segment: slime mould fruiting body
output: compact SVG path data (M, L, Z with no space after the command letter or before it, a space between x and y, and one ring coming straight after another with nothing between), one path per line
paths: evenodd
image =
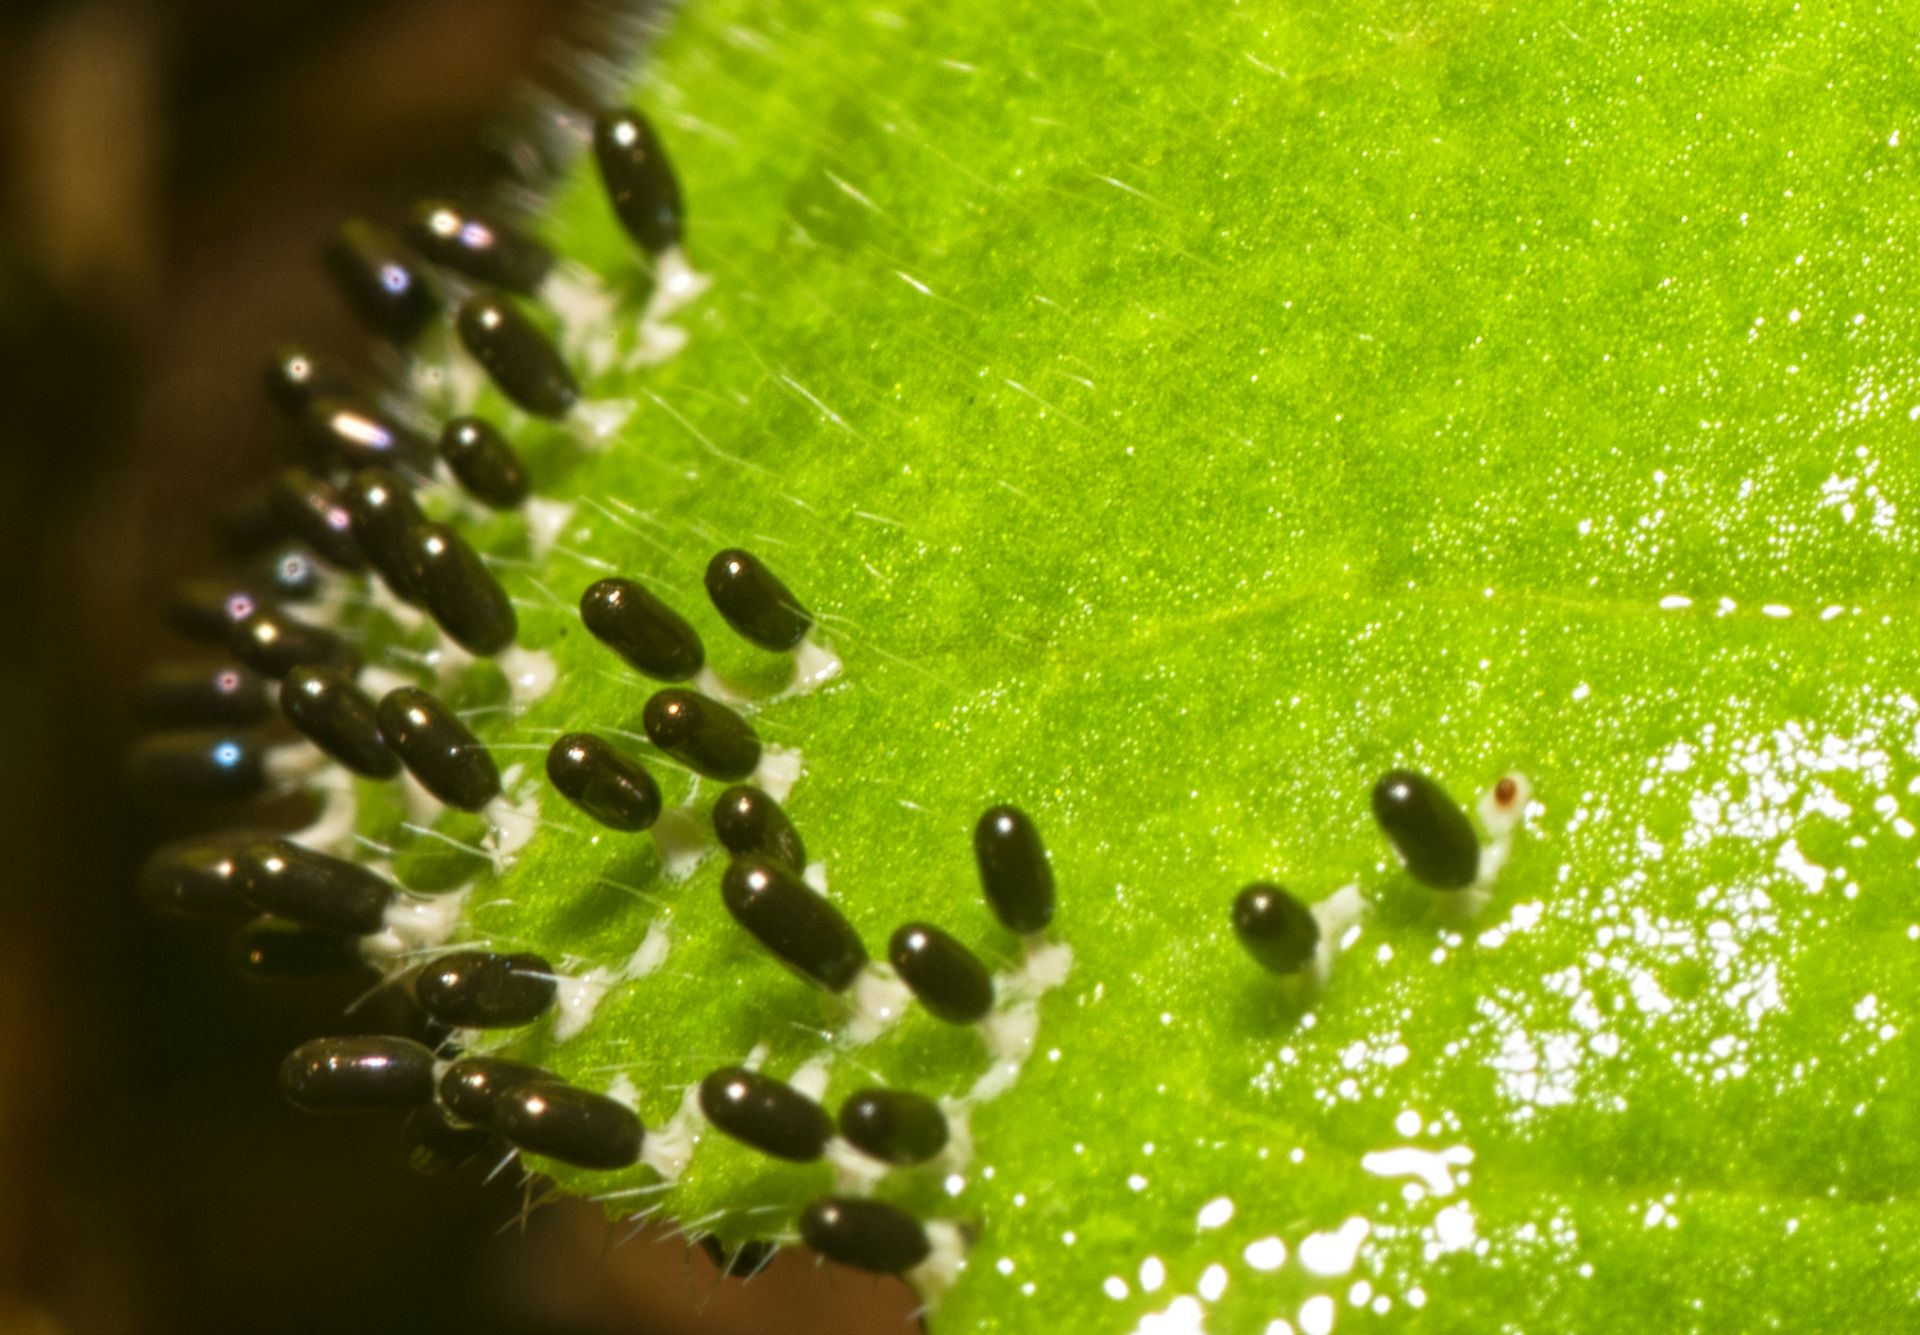
M264 387L299 453L230 512L233 566L180 588L166 611L195 652L143 682L130 776L165 799L227 804L232 828L159 848L137 884L155 910L224 925L243 971L262 981L344 974L402 1003L392 1034L317 1036L286 1059L280 1083L299 1108L393 1116L412 1167L526 1172L630 1225L671 1223L742 1279L787 1247L910 1284L937 1331L1306 1331L1394 1320L1435 1328L1730 1328L1791 1318L1835 1293L1897 1329L1920 1275L1902 1038L1913 1009L1910 810L1920 779L1920 706L1899 682L1916 495L1879 440L1910 429L1912 149L1889 50L1833 60L1806 6L1719 24L1672 6L1441 5L1445 31L1343 8L987 5L833 9L705 0L682 8L637 94L624 50L498 140L499 188L338 228L323 263L369 338L348 365L290 344L269 358ZM1752 137L1763 105L1818 148L1785 153ZM1801 77L1846 94L1780 97Z
M469 411L430 424L422 405L386 385L287 347L267 367L268 394L302 429L310 460L272 482L265 533L283 546L235 572L180 591L175 623L238 660L160 666L140 692L141 716L161 730L130 757L134 779L161 793L233 801L324 783L328 768L386 787L410 786L409 809L444 807L507 823L502 763L433 682L467 662L512 651L520 627L513 598L461 524L486 512L520 513L539 496L507 429ZM141 875L142 895L160 912L236 920L240 965L257 978L311 977L370 968L411 995L421 1019L416 1034L319 1038L293 1050L279 1072L286 1099L314 1112L405 1110L408 1161L431 1172L507 1150L597 1173L650 1164L669 1184L685 1159L646 1160L649 1132L624 1091L588 1089L511 1054L521 1032L609 984L569 977L533 951L499 949L459 916L461 893L418 893L323 817L316 828L334 852L276 835L207 836L158 850ZM743 933L794 973L882 1027L910 996L941 1023L988 1033L1010 990L1029 1002L1049 985L1017 971L998 981L972 947L931 921L900 924L879 964L813 873L803 835L772 790L788 785L750 718L778 700L717 676L692 622L644 582L615 573L591 581L577 599L579 625L630 670L662 686L644 701L640 758L594 730L567 731L543 747L546 784L573 809L613 836L641 836L677 809L728 859L718 896ZM862 1193L888 1171L957 1162L968 1102L890 1086L856 1089L832 1115L813 1093L756 1068L759 1050L698 1080L678 1118L788 1164L851 1157L837 1192L806 1201L784 1222L742 1203L740 1217L850 1267L910 1276L933 1302L990 1221L930 1218ZM527 313L560 260L516 225L450 201L425 201L399 234L360 219L342 226L325 250L326 268L373 335L400 349L431 339L444 320L510 406L560 422L581 404L581 386L543 318ZM993 918L1036 959L1056 951L1056 873L1033 819L1004 802L980 815L971 836L980 889ZM622 107L595 119L592 150L615 214L654 261L682 243L685 208L661 138L640 114ZM1461 890L1479 878L1480 845L1469 819L1429 777L1395 770L1375 788L1374 813L1414 879L1443 891ZM736 545L705 562L704 589L724 624L758 651L797 659L788 692L807 686L796 656L821 653L814 616L761 556ZM1230 904L1233 928L1256 962L1284 978L1325 969L1325 935L1352 921L1351 903L1326 922L1280 887L1256 883ZM426 655L368 649L368 623L344 612L370 602L402 624L431 623ZM729 1274L756 1274L776 1243L696 1232ZM711 804L666 793L650 763L728 785ZM275 698L295 741L268 729ZM477 285L448 315L447 292Z

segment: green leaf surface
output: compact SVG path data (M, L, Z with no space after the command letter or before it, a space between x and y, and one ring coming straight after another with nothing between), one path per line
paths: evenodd
M554 551L534 559L517 518L486 530L524 612L522 642L555 655L560 683L526 711L475 716L502 759L526 764L562 728L637 731L649 687L582 631L570 603L608 568L645 580L697 624L719 672L768 692L778 668L727 632L700 589L706 557L735 543L760 552L815 612L845 671L822 691L760 703L754 725L804 765L788 807L872 952L907 918L937 920L1006 970L1021 953L979 897L968 832L991 802L1024 806L1049 842L1072 969L1041 1001L1035 1048L1008 1092L972 1107L965 1161L884 1175L876 1194L978 1232L936 1331L1594 1329L1756 1329L1825 1314L1862 1331L1909 1325L1920 1290L1920 1114L1911 1028L1920 996L1912 809L1920 775L1912 616L1919 398L1916 10L1862 3L1249 3L987 0L832 7L690 0L635 92L670 141L690 203L689 253L713 287L676 317L688 346L663 364L624 370L650 280L583 163L545 229L619 299L589 394L634 405L604 451L520 422L543 495L575 504ZM852 1039L843 1006L778 968L725 914L716 857L676 880L650 838L605 834L528 779L549 825L469 898L462 936L546 952L568 972L621 969L656 924L671 950L646 978L614 984L579 1037L520 1034L510 1046L595 1089L628 1080L656 1130L705 1071L758 1050L776 1075L825 1060L829 1104L875 1080L958 1098L988 1070L987 1046L915 1008L871 1043ZM1466 805L1507 771L1527 775L1536 801L1477 919L1462 923L1404 875L1368 814L1374 778L1399 764L1428 770ZM556 1172L565 1187L741 1238L782 1234L831 1167L776 1165L709 1130L670 1192L651 1173ZM1238 947L1227 910L1240 885L1271 877L1313 901L1356 883L1373 906L1304 1010ZM362 818L443 882L472 868L368 809ZM692 787L694 822L721 785Z

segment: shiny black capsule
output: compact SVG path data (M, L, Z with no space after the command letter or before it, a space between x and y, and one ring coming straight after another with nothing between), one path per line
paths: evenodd
M386 467L422 474L431 470L434 451L432 441L398 420L360 400L329 398L314 400L301 419L306 442L316 458L343 468Z
M785 585L756 557L743 549L727 549L714 555L705 573L705 586L715 607L737 633L759 647L776 652L789 651L798 645L811 629L812 619Z
M857 934L836 907L779 864L763 857L734 860L722 878L722 900L738 922L770 951L801 974L838 993L851 985L869 959Z
M258 607L227 629L226 646L247 665L269 677L282 678L295 667L306 665L333 666L351 673L359 671L360 657L344 640L329 630L305 623L274 607Z
M664 681L683 681L696 675L704 665L704 649L699 637L690 624L640 585L622 578L606 578L592 584L582 595L580 606L581 618L589 631L642 674Z
M1051 923L1055 907L1054 881L1047 856L1032 821L1015 807L1002 805L990 809L982 815L974 830L974 848L981 881L989 906L1004 926L1017 933L1028 934L1041 931Z
M762 1240L750 1240L728 1247L711 1234L700 1237L700 1245L723 1275L731 1278L748 1279L758 1274L771 1263L778 1250L777 1244Z
M235 872L241 896L256 909L305 926L346 934L369 934L382 930L385 912L394 897L394 887L380 875L363 866L278 838L255 841L239 851Z
M763 790L750 785L736 785L722 793L714 808L713 819L716 835L723 847L733 856L761 855L778 862L797 873L805 869L807 858L801 837L779 804Z
M224 644L231 628L260 608L274 604L272 597L258 588L255 580L210 577L190 580L179 585L168 597L167 618L181 633L198 640Z
M334 397L356 397L364 391L357 378L346 370L297 346L283 346L272 355L264 371L264 382L269 398L287 416L298 421L316 399Z
M898 1208L876 1200L850 1197L824 1197L811 1202L799 1217L799 1230L804 1243L826 1259L874 1273L899 1274L919 1265L930 1253L930 1244L923 1226L912 1216Z
M303 468L287 469L276 479L271 496L275 510L285 527L330 566L344 570L361 570L367 561L354 536L351 514L339 489L328 479Z
M243 973L264 980L301 979L351 974L367 967L358 953L358 938L268 917L258 918L242 927L235 938L236 959Z
M630 107L607 110L596 119L593 138L594 155L611 204L623 227L648 255L657 256L682 241L685 217L679 184L658 138L649 123Z
M239 852L250 839L244 836L212 835L185 839L163 846L148 857L137 876L137 892L144 903L152 910L170 916L201 918L235 918L251 916L253 909L240 897L235 869Z
M993 1009L994 987L988 971L975 954L954 937L930 923L912 922L897 928L889 942L889 960L902 980L934 1016L951 1023L967 1024L979 1021Z
M580 397L578 385L560 352L548 335L507 297L497 293L481 293L463 302L456 319L456 329L465 348L487 371L497 386L510 400L525 411L551 420L566 416Z
M406 553L412 584L420 600L441 630L470 653L485 656L498 654L513 645L518 628L516 612L509 597L482 558L451 525L437 523L416 524L406 536Z
M350 307L376 333L399 345L409 344L436 318L442 306L439 296L389 231L362 218L344 222L323 250L323 265Z
M1256 882L1239 891L1232 908L1232 924L1241 943L1257 962L1275 974L1290 975L1303 971L1314 961L1320 938L1318 922L1306 906L1280 886Z
M164 733L140 740L127 754L127 776L135 786L156 797L219 801L251 797L263 791L266 781L263 749L257 741L242 734L202 731Z
M769 1156L796 1162L809 1162L820 1158L834 1130L831 1118L819 1104L782 1081L742 1067L725 1067L709 1073L700 1083L698 1097L702 1113L711 1124L731 1137Z
M401 769L399 758L386 744L379 730L375 701L357 685L351 674L331 666L300 666L290 671L281 684L279 698L282 712L290 723L325 753L354 772L368 778L383 779L395 777Z
M465 1122L491 1128L494 1124L496 1101L505 1092L526 1084L555 1082L558 1078L545 1069L525 1063L495 1057L471 1057L454 1062L444 1071L439 1084L439 1100L452 1114Z
M322 1038L301 1045L288 1055L280 1069L280 1090L293 1105L311 1112L357 1111L418 1106L432 1098L434 1057L427 1048L411 1040L390 1036Z
M437 1105L424 1105L411 1110L403 1124L401 1138L402 1151L410 1168L420 1174L433 1175L449 1172L496 1148L498 1138L488 1130L455 1122Z
M253 566L262 592L277 602L298 604L315 600L324 589L326 580L321 562L304 545L289 542L259 558Z
M474 280L528 294L536 291L552 268L555 256L544 244L516 228L470 208L445 200L424 200L416 205L402 234L410 247L427 259Z
M494 1116L497 1129L521 1149L585 1168L610 1170L629 1166L638 1161L645 1131L636 1113L616 1100L557 1082L524 1084L503 1092L495 1099Z
M667 754L705 777L726 781L742 780L756 771L761 755L761 743L749 723L733 710L705 696L688 690L668 689L654 693L643 709L643 725L649 740Z
M554 788L587 815L607 827L624 832L639 832L652 826L661 812L662 798L658 784L642 766L599 737L586 733L569 733L557 739L547 753L546 772Z
M414 981L414 995L432 1017L457 1028L508 1028L532 1023L553 1007L558 983L548 960L531 953L502 954L480 950L463 950L436 957L424 965Z
M920 1164L938 1155L948 1143L949 1130L946 1118L936 1102L918 1093L873 1087L856 1092L843 1103L837 1120L841 1137L870 1157L895 1165Z
M1436 890L1455 890L1467 888L1478 877L1480 852L1478 840L1465 812L1428 776L1409 770L1395 770L1381 777L1372 791L1372 808L1376 819L1414 879Z
M439 436L438 452L463 488L483 504L498 510L512 509L522 504L530 493L530 482L523 463L517 452L495 428L477 417L460 417L448 421Z
M428 522L411 489L399 475L388 468L363 468L352 475L342 493L356 541L389 590L404 602L418 604L421 600L413 564L411 536L415 528Z
M162 664L149 671L134 695L135 711L143 723L166 726L200 726L243 725L260 722L271 715L272 704L265 679L247 668L233 663L197 664Z
M494 760L483 744L439 701L421 688L401 687L384 696L376 710L381 732L415 778L443 803L476 812L500 793L500 779Z

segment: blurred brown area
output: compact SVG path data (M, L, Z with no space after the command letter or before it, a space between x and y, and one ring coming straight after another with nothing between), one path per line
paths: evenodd
M264 352L285 337L351 356L361 343L313 260L327 227L350 212L394 218L419 194L457 190L486 176L476 144L574 6L547 0L8 0L0 9L0 762L0 1335L195 1331L790 1332L916 1329L905 1289L787 1255L749 1285L720 1281L706 1256L659 1232L638 1235L579 1204L524 1212L520 1175L415 1178L402 1166L391 1121L301 1118L277 1099L272 1072L300 1039L378 1022L344 1015L351 988L244 982L219 931L146 919L130 892L141 856L182 822L134 802L119 781L120 758L135 730L124 701L144 666L175 649L157 609L168 586L219 561L211 518L222 495L291 458L288 428L272 416L258 382Z

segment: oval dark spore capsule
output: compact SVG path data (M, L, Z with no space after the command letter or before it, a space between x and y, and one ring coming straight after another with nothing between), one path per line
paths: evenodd
M383 780L397 775L401 767L399 759L388 747L379 730L376 704L355 682L352 676L339 668L324 666L301 666L290 671L281 684L279 699L283 714L292 725L329 756L361 776Z
M709 1073L700 1084L698 1096L703 1116L723 1133L768 1155L795 1162L809 1162L820 1158L833 1132L832 1120L820 1104L779 1080L742 1067L725 1067Z
M662 800L659 786L645 769L602 739L589 733L570 733L558 738L547 752L546 773L554 788L586 814L607 827L624 832L639 832L652 826L660 814Z
M307 444L315 456L329 465L347 468L388 467L415 473L430 472L433 456L432 443L404 423L360 401L332 398L315 400L306 410L302 424Z
M842 1104L837 1123L843 1138L867 1155L892 1165L920 1164L938 1155L948 1143L949 1130L946 1118L936 1102L922 1095L907 1091L874 1088L857 1091Z
M455 1116L466 1122L485 1127L493 1127L496 1101L503 1093L526 1084L555 1082L558 1078L544 1068L500 1058L476 1057L455 1061L444 1071L439 1084L439 1100Z
M728 1248L710 1233L700 1238L700 1244L722 1274L731 1278L748 1279L758 1274L770 1264L778 1251L777 1244L762 1240L749 1240Z
M148 857L137 876L137 893L151 910L171 916L202 918L233 918L250 916L254 910L240 896L236 871L238 853L251 839L226 835L213 835L185 839L163 846Z
M501 293L482 293L463 302L456 319L456 328L466 350L484 367L500 390L521 409L550 420L564 417L579 399L578 385L559 350L538 325Z
M303 926L273 918L259 918L241 928L235 939L236 959L243 974L262 980L303 979L351 974L368 967L359 955L357 937Z
M321 563L313 553L298 543L285 545L268 554L256 564L261 590L277 602L296 603L308 602L318 597L325 585L325 577Z
M135 694L135 709L142 722L158 725L210 727L224 725L243 725L260 722L271 715L271 700L265 678L236 663L210 664L163 664L151 670Z
M410 1111L403 1125L401 1139L402 1150L409 1166L415 1172L431 1175L452 1171L495 1148L498 1138L490 1131L454 1122L439 1106L425 1105Z
M1005 927L1019 934L1040 932L1052 922L1055 906L1055 889L1050 865L1037 831L1030 819L1015 807L1004 805L991 808L978 821L974 834L974 846L981 882L990 907Z
M925 1230L916 1219L899 1208L877 1200L836 1196L817 1199L805 1208L799 1218L799 1231L805 1244L829 1260L874 1273L897 1274L912 1269L926 1259L931 1249Z
M643 726L650 741L670 756L705 777L733 782L751 776L759 764L762 744L749 724L737 713L714 700L689 690L669 689L654 693L643 709Z
M257 581L234 578L200 578L184 582L170 594L167 607L168 619L180 633L198 640L225 644L231 628L257 610L275 605L274 599L257 585Z
M705 664L703 644L691 625L660 600L632 580L609 578L595 582L583 594L580 606L582 620L590 632L642 674L664 681L683 681L696 675Z
M420 688L400 687L381 699L376 716L383 736L415 778L437 798L452 806L476 812L500 793L500 779L494 760L483 744L439 701Z
M379 874L359 864L309 849L284 839L267 839L248 844L238 855L235 872L241 896L257 909L305 926L346 934L369 934L382 930L385 911L395 895L394 887Z
M1314 962L1320 939L1319 924L1310 910L1281 886L1256 882L1239 891L1232 908L1232 924L1241 943L1257 962L1275 974L1292 975L1303 971Z
M401 248L397 236L362 218L343 223L323 250L323 264L353 311L378 334L401 346L414 341L440 313L440 297Z
M332 666L353 674L361 667L358 654L333 632L303 622L276 608L257 608L228 628L227 647L245 663L269 677L281 678L298 666Z
M429 260L474 280L530 294L540 286L553 266L554 255L546 246L518 229L475 210L446 200L425 200L417 204L402 234L410 247Z
M678 180L653 128L636 110L621 108L602 113L596 120L593 139L595 159L612 206L623 227L648 255L657 256L683 241L684 212Z
M716 608L739 635L760 647L775 652L791 651L807 636L813 621L784 584L757 557L741 549L728 549L714 555L705 573L705 586Z
M896 972L931 1013L948 1023L971 1024L985 1017L992 1009L995 994L990 974L975 954L957 939L930 923L912 922L897 928L889 942L889 959Z
M418 1106L432 1097L434 1056L426 1047L407 1039L389 1036L322 1038L301 1045L286 1057L280 1069L280 1087L285 1097L296 1106L310 1112L358 1111Z
M496 1096L494 1111L496 1127L521 1149L589 1169L615 1169L629 1166L638 1160L645 1131L635 1112L611 1098L554 1081L517 1086Z
M496 655L512 645L518 630L517 616L510 598L479 555L451 525L429 523L417 525L406 536L407 555L412 581L422 603L442 630L471 654L486 656Z
M837 908L779 864L763 857L734 860L722 878L722 899L736 920L774 955L805 976L836 993L848 988L868 962L868 955L857 934Z
M351 513L340 490L329 480L300 467L285 470L275 481L271 500L282 523L324 561L338 569L356 571L364 568L367 562L354 536Z
M1410 770L1394 770L1383 776L1372 790L1372 808L1376 819L1414 879L1437 890L1458 890L1470 886L1478 876L1480 855L1479 841L1465 812L1429 776Z
M470 949L439 956L424 965L414 981L415 996L426 1011L436 1019L457 1028L500 1028L521 1026L537 1020L553 1006L558 984L548 960L531 953L503 954Z
M780 805L764 791L751 785L737 785L724 791L714 807L713 818L716 835L723 847L733 856L761 855L778 862L797 873L805 869L807 858L801 837Z
M357 396L363 390L357 378L344 369L295 346L284 346L276 351L265 368L264 381L269 398L286 415L298 420L315 400L320 398Z
M512 509L524 503L530 491L529 479L519 454L493 426L476 417L460 417L447 422L439 438L439 453L459 482L476 499L493 509Z
M132 784L155 797L218 801L252 797L263 791L266 781L263 749L257 741L244 735L219 732L194 731L162 734L139 740L127 755L127 773Z
M409 486L394 472L385 468L364 468L354 474L342 493L355 539L390 591L405 602L418 604L421 600L414 571L410 536L415 528L427 522Z

